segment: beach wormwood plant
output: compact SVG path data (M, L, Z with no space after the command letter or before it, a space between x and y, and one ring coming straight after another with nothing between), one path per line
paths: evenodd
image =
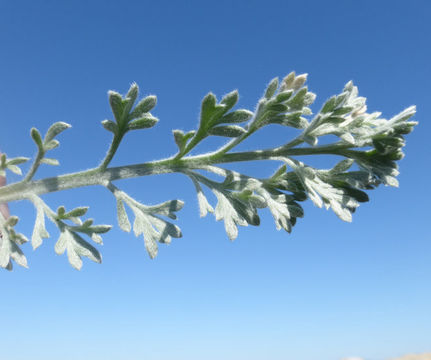
M409 120L415 114L415 107L411 106L389 120L381 118L379 112L367 113L364 97L359 97L357 88L349 81L340 94L332 97L325 102L319 112L313 116L310 107L316 97L305 85L307 75L292 72L281 81L275 77L269 84L254 111L243 109L233 110L238 100L238 91L232 91L218 100L214 94L208 93L202 101L198 128L187 132L173 130L173 138L179 151L169 158L145 163L113 167L108 166L127 132L152 128L159 120L149 112L156 106L156 96L150 95L138 101L138 85L133 83L125 96L113 91L108 94L114 120L102 120L103 128L112 133L113 138L106 156L97 167L89 170L37 180L32 179L41 164L58 165L58 160L45 156L60 144L56 137L71 126L63 122L54 123L43 137L36 128L31 128L31 136L37 147L37 153L28 171L19 182L5 185L6 170L22 175L19 165L30 160L24 157L9 158L3 153L0 158L0 267L12 270L12 261L27 268L27 260L20 247L29 240L14 229L19 217L9 215L8 202L27 199L35 206L36 216L31 242L34 250L42 244L43 239L50 236L45 228L46 217L57 226L60 234L54 248L57 254L67 253L68 260L74 268L81 269L83 256L100 263L103 258L92 242L102 244L101 234L110 230L111 225L95 225L92 219L83 219L89 207L80 207L68 210L62 205L55 211L41 198L42 194L85 186L100 185L109 190L116 199L118 223L122 230L129 232L133 229L136 236L142 235L150 258L156 257L159 243L170 243L172 238L182 237L180 228L168 219L176 220L176 214L185 204L178 199L150 206L137 201L114 184L118 180L129 178L167 173L181 173L190 179L196 189L201 218L213 212L217 221L222 219L229 239L234 240L238 234L238 226L259 225L258 209L268 208L274 218L277 229L283 229L290 233L298 218L303 217L303 210L300 203L308 198L319 207L331 208L343 221L351 221L353 213L361 202L369 201L365 190L371 190L381 184L397 187L398 161L403 157L404 135L409 134L417 123ZM263 128L272 124L298 129L297 135L288 142L273 148L239 152L234 150L237 145ZM268 178L257 178L223 168L222 164L258 160L271 160L279 163L278 169ZM306 155L337 155L342 160L330 169L318 169L296 159ZM220 148L212 152L198 155L189 155L193 149L209 136L225 137L229 140ZM326 135L338 139L330 144L318 145L319 138ZM204 190L213 192L217 201L214 208L207 199ZM126 207L134 214L134 220L132 225Z

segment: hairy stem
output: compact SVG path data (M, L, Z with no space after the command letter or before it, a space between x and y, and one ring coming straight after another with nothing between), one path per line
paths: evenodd
M144 163L110 168L104 169L101 167L69 174L33 181L16 183L0 188L0 203L26 199L32 195L40 195L75 188L94 185L104 185L108 182L123 179L166 173L184 172L186 170L199 169L203 166L235 162L264 160L273 159L273 157L325 154L331 154L343 156L343 151L352 146L351 145L339 144L332 144L330 145L313 147L295 148L291 149L283 147L273 149L231 153L219 155L213 153L203 155L186 157L179 160L171 159L167 159Z
M44 153L44 152L39 149L35 159L30 169L23 180L23 182L29 182L33 177L38 169L45 154Z
M125 133L121 131L120 135L115 135L109 148L107 154L104 159L99 166L100 171L101 170L105 170L106 169L113 158L118 148Z

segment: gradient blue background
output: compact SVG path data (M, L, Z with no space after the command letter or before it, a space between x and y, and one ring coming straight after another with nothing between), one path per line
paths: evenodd
M330 360L352 355L378 360L413 352L431 351L431 246L429 228L431 49L431 4L427 1L78 1L0 1L0 148L11 156L31 156L36 152L28 131L34 125L44 132L55 121L67 121L74 126L60 137L62 145L50 154L61 160L61 168L43 166L37 178L94 167L102 159L111 138L99 123L110 116L106 93L110 88L125 93L132 81L139 83L143 94L157 94L159 103L154 112L161 120L155 128L130 134L116 155L113 166L162 158L175 153L171 129L191 130L196 126L201 98L210 90L220 96L237 87L241 95L239 107L253 108L269 79L293 71L309 73L309 87L319 95L313 108L316 112L326 98L340 91L351 78L368 99L369 109L390 117L410 105L417 104L419 126L408 138L405 158L401 162L400 189L382 187L370 193L371 202L360 206L352 224L343 223L332 213L304 204L306 215L296 226L291 236L276 230L269 212L262 212L262 225L257 228L241 228L239 238L231 244L221 224L211 216L200 220L193 185L181 175L168 175L124 181L118 184L138 199L151 204L179 197L187 202L177 221L185 235L167 247L161 245L158 258L149 260L142 240L114 228L104 239L102 266L85 260L81 273L70 267L65 256L56 256L52 248L57 236L56 228L48 227L52 236L34 253L29 243L23 247L31 269L16 268L12 273L0 271L0 358L7 360L38 359L158 359ZM115 223L115 201L103 188L86 188L43 197L54 208L64 203L67 207L90 205L89 215L99 223ZM286 142L295 132L272 127L245 144L243 148L265 147ZM35 213L30 203L13 203L10 210L21 217L19 228L30 237ZM247 174L270 175L276 164L237 165ZM211 140L199 149L210 150L219 143Z

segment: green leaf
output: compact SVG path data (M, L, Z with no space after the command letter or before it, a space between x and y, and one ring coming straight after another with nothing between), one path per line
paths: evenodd
M98 234L103 233L105 233L111 230L112 226L110 225L97 225L90 227L90 229L89 230L93 232Z
M155 117L148 113L145 113L143 117L132 121L128 124L128 129L130 130L134 130L150 128L154 126L159 120Z
M253 117L254 113L248 110L244 109L240 109L229 113L221 118L219 120L217 123L241 123L249 120Z
M216 103L217 101L215 95L211 93L208 93L204 98L202 101L201 107L200 122L200 126L203 128L208 128L212 125L211 122L213 116L216 109Z
M355 109L351 106L346 106L344 107L340 107L333 111L333 116L345 115L346 114L350 112Z
M331 98L326 101L320 112L323 114L331 112L335 109L336 100L337 98L336 96L332 96Z
M277 76L276 78L272 79L270 83L269 83L265 92L264 97L269 100L274 95L277 90L279 84L279 80Z
M314 102L316 98L316 94L315 94L311 92L307 92L305 96L304 97L303 105L305 106L309 106L310 105Z
M324 122L326 123L333 124L340 124L347 120L345 119L347 118L340 116L331 116L327 118L326 118Z
M275 100L277 103L281 103L286 101L292 96L293 92L293 90L287 90L280 93L276 96Z
M49 158L43 158L42 160L41 158L41 163L43 163L49 165L57 166L59 165L59 161L57 159Z
M177 217L174 213L182 209L185 203L181 200L170 200L156 205L150 206L146 206L143 209L145 212L153 214L154 213L161 215L167 216L172 219L176 219Z
M149 95L140 101L136 106L130 115L130 119L134 119L140 117L145 113L149 112L150 111L156 106L157 102L157 97L153 95Z
M17 158L8 159L6 163L8 165L16 165L24 163L28 161L30 159L26 157L15 157Z
M302 113L301 111L296 111L296 112L284 114L280 114L275 116L268 117L267 121L265 121L269 124L278 124L288 126L293 126L289 123L292 122L294 123L301 117Z
M128 122L129 118L129 114L133 106L133 103L131 99L126 97L126 98L122 100L123 105L123 109L122 113L121 118Z
M78 207L64 214L64 218L77 217L78 217L82 216L86 214L89 208L90 207Z
M293 127L297 129L303 129L307 128L309 124L306 118L303 117L298 114L293 114L291 115L287 115L285 118L285 122L284 120L283 125L289 126Z
M57 209L57 217L61 219L62 218L63 218L66 212L65 207L63 206L59 206Z
M94 220L90 218L91 219L86 219L83 224L78 227L80 228L89 228L94 222ZM75 228L76 230L76 227Z
M225 108L226 112L228 111L235 106L238 101L239 97L238 91L236 90L233 91L224 96L220 102L221 104L225 105Z
M70 263L75 269L80 270L82 266L82 262L81 257L84 256L95 262L100 263L102 262L102 258L99 251L77 234L75 233L71 233L71 236L66 238L68 242L67 245L67 251L68 259Z
M412 132L414 128L418 123L416 122L407 122L402 124L394 126L394 130L399 134L406 135Z
M343 189L344 193L353 198L357 201L360 202L368 202L369 200L369 196L365 192L354 188L349 186L339 186Z
M352 159L344 159L335 165L330 171L330 172L335 174L342 173L350 169L354 162L354 160Z
M110 120L104 120L101 122L104 128L109 131L113 133L113 134L117 134L118 132L118 125L114 122Z
M317 145L318 141L316 137L308 135L307 135L303 137L303 140L310 145L313 146Z
M136 100L139 92L139 88L137 84L135 83L136 82L132 83L126 95L126 98L130 99L131 104L133 105L133 104Z
M277 103L273 103L275 104L271 104L266 108L270 111L273 111L277 113L283 113L287 111L288 111L289 107L290 106L286 106L288 105Z
M282 88L283 88L287 90L292 89L295 79L295 73L294 71L290 73L283 79Z
M6 224L8 226L13 227L18 223L19 219L17 216L10 216L6 221L5 225Z
M285 164L281 166L280 165L279 169L277 169L275 173L271 176L271 179L275 179L285 174L287 170L287 165Z
M23 267L28 268L27 260L24 254L17 244L10 242L10 258L14 260L16 264L17 264Z
M208 133L212 135L228 137L237 137L247 132L245 129L239 126L233 125L230 125L226 126L219 126L212 128L208 130Z
M14 165L11 165L9 164L5 167L14 173L18 175L22 175L22 171L21 170L18 166Z
M305 105L305 98L308 92L308 91L307 87L302 87L287 103L291 110L298 110L302 108L306 105L310 105L307 102Z
M47 150L51 150L59 146L59 144L60 144L58 140L54 139L52 140L48 141L50 142L45 142L44 145L44 149Z
M44 143L46 144L56 137L59 134L65 130L71 127L71 125L64 122L57 122L52 125L51 125L46 134L44 139Z
M43 144L43 143L40 132L35 128L32 128L31 131L31 136L34 141L38 147L40 151L44 151Z
M116 121L118 125L119 124L122 123L123 119L123 101L122 96L118 93L114 91L109 91L108 94L109 98L109 102Z
M293 80L292 88L295 90L297 90L301 88L305 83L307 79L308 75L309 74L303 74L296 76L294 82Z
M82 262L81 257L84 256L98 263L101 263L102 259L100 254L97 249L92 246L76 233L66 228L64 228L55 246L55 252L59 255L63 254L67 249L67 254L69 262L75 269L80 270L82 266Z
M195 135L196 131L192 130L185 134L184 133L182 130L173 130L174 139L181 153L181 151L183 151L189 139L190 139Z

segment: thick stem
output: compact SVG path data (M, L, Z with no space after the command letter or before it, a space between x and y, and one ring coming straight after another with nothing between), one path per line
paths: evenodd
M246 152L240 152L225 154L214 157L214 153L196 156L192 156L178 160L172 159L167 159L146 163L116 167L106 169L98 168L88 170L35 181L16 183L0 188L0 202L7 202L29 198L32 195L38 195L86 186L97 185L101 185L105 186L106 182L149 175L168 173L183 172L187 170L199 169L203 166L234 162L265 160L272 159L276 157L306 155L325 154L344 155L343 152L351 145L337 144L333 144L325 146L287 149L283 147L275 149L261 150Z

